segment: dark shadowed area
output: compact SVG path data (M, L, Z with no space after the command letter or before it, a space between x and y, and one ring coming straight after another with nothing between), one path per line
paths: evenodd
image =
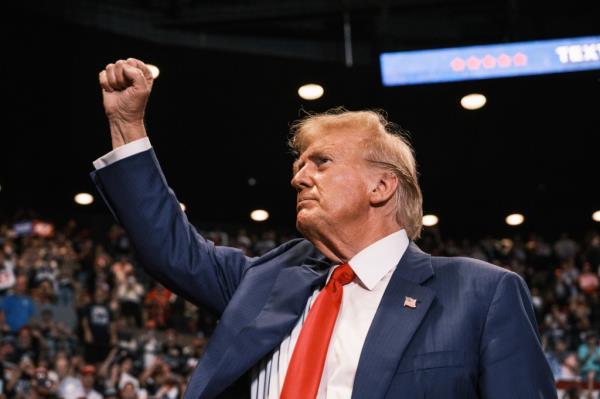
M95 192L88 176L92 161L110 149L108 127L103 114L97 75L104 65L120 58L135 57L159 66L160 72L147 113L148 132L171 186L188 208L188 216L196 223L248 224L250 210L263 207L271 213L270 225L293 231L295 194L289 184L292 158L286 146L290 123L303 114L301 110L318 111L341 105L350 109L377 108L386 110L390 119L409 131L420 169L425 211L440 216L440 231L460 237L505 231L504 216L517 211L526 215L526 223L518 229L556 234L563 230L581 233L595 226L590 214L600 208L598 177L600 71L592 72L388 88L381 85L378 56L379 51L430 48L600 34L598 22L599 7L572 2L551 6L541 2L392 2L311 2L299 3L227 1L212 5L184 1L163 3L118 1L108 3L87 1L76 5L59 2L52 7L4 5L0 18L3 55L0 70L3 97L0 154L0 213L10 218L19 210L35 209L41 217L59 218L66 214L108 223L111 217L99 198L88 209L72 203L75 192ZM301 100L295 90L306 82L318 82L325 87L325 97L313 102ZM469 112L460 108L459 99L470 92L484 93L489 101L483 109ZM343 27L344 16L352 23L353 66L345 66Z

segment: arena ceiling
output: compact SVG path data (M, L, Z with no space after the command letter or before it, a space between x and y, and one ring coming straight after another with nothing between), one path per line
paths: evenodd
M306 110L319 111L343 104L349 109L378 108L388 111L389 117L410 132L419 165L426 211L439 215L441 232L459 236L509 232L502 221L508 212L521 211L527 218L520 231L558 232L564 230L578 234L595 227L590 214L600 208L598 152L600 71L592 72L389 88L380 84L378 54L383 51L433 48L600 34L600 4L590 2L417 0L341 1L193 1L111 1L16 2L2 5L0 30L4 44L0 79L4 95L0 155L0 207L5 218L22 209L36 209L42 217L108 217L105 207L98 202L86 209L72 203L75 192L94 190L88 177L91 161L111 148L96 79L104 65L119 58L133 56L158 65L161 71L147 113L148 130L169 181L195 223L249 223L248 212L258 207L271 211L270 225L293 230L294 193L289 185L292 158L285 146L290 123ZM314 102L301 101L296 94L298 86L311 80L325 86L325 97ZM488 97L487 107L475 112L464 111L457 102L462 95L480 91Z

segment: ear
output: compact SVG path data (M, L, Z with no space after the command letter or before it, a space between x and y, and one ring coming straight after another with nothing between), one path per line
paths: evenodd
M399 183L398 178L395 174L389 171L383 171L379 170L374 175L374 185L371 190L370 195L370 202L372 206L381 206L388 202L395 194Z

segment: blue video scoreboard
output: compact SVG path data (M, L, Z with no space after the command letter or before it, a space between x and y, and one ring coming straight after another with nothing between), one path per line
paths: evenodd
M505 44L487 45L401 52L381 53L380 59L383 86L393 86L458 81L543 74L573 72L600 69L600 36L591 36L565 39L519 42Z

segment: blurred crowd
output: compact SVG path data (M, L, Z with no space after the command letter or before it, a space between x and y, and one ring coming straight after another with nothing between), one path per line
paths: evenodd
M0 397L15 398L165 398L172 399L181 397L187 381L201 356L217 321L211 314L190 304L148 277L137 263L133 249L124 231L116 224L99 237L93 237L89 230L71 220L61 226L0 223ZM600 234L594 231L576 239L564 234L551 242L535 234L505 238L490 237L475 241L455 241L441 238L437 230L427 230L418 244L426 251L439 256L468 256L485 260L521 274L529 285L545 352L557 380L583 382L584 389L600 379L600 350L598 333L600 326L599 272L600 262ZM293 237L270 230L251 234L242 228L234 232L204 231L203 235L217 244L242 248L250 256L260 255Z
M67 398L181 398L187 380L202 354L217 321L213 315L190 304L147 276L136 262L135 254L124 231L116 224L99 237L93 237L90 229L81 228L74 219L59 227L43 222L27 220L16 223L0 223L0 389L1 397L16 398L54 397ZM258 235L240 229L234 236L218 230L201 233L217 244L242 248L250 256L260 255L291 238L266 231Z

